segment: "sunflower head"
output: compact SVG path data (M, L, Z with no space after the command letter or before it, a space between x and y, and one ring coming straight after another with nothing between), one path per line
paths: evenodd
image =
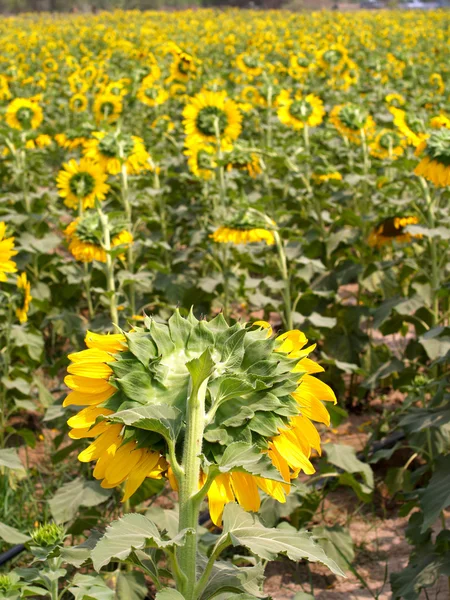
M400 242L410 242L412 238L421 239L422 235L420 234L411 234L404 229L408 226L418 224L419 220L417 216L394 216L383 220L371 233L369 237L369 245L373 247L380 247L384 245L392 243L393 241Z
M64 200L65 205L71 208L78 209L81 202L84 208L93 208L96 200L100 201L104 200L109 189L109 185L106 183L107 175L103 170L101 166L87 158L82 158L78 163L73 159L63 165L63 169L59 173L56 180L60 195Z
M422 157L414 172L435 184L438 187L445 187L450 185L450 129L443 128L434 131L417 147L416 154Z
M6 224L0 220L0 282L4 282L7 281L7 274L9 274L17 272L16 263L11 259L18 253L14 248L14 237L6 237Z
M202 469L204 476L213 474L214 483L208 494L213 521L220 522L224 504L237 500L246 510L257 510L260 502L258 488L282 502L290 489L290 481L302 470L307 474L315 472L309 458L313 449L320 453L320 439L312 421L329 424L329 415L321 400L336 402L332 389L311 375L324 370L307 357L315 346L307 346L307 338L299 331L288 331L274 340L268 323L250 324L238 323L230 327L221 314L209 322L197 320L192 313L185 319L177 310L166 325L146 317L142 328L137 326L129 333L104 336L88 333L86 340L88 349L70 355L71 364L65 382L71 390L63 405L87 406L68 420L72 438L96 438L78 457L82 462L97 461L93 476L102 481L101 486L109 489L125 482L124 498L130 497L147 477L156 478L166 474L176 487L177 483L170 468L171 455L180 454L185 432L189 397L196 388L204 391L205 426L202 443ZM253 468L245 467L246 460L254 463Z
M5 119L10 127L21 130L36 129L41 123L43 119L43 113L41 107L35 102L29 99L21 98L17 98L8 105L6 112Z
M352 142L357 144L361 143L361 132L364 131L366 137L370 137L373 133L375 125L373 120L366 109L354 104L350 103L348 104L335 106L331 112L330 117L331 122L341 134L348 138Z
M73 95L70 99L69 104L70 109L74 112L79 113L86 111L88 106L88 102L87 98L84 94L78 93Z
M388 159L393 160L403 155L406 144L406 138L396 131L395 130L383 129L376 136L369 148L372 155L382 159Z
M227 224L216 229L210 236L216 243L231 243L236 245L260 242L264 242L269 246L275 244L274 230L276 230L276 225L274 221L265 218L251 209L239 213L231 220Z
M186 133L191 143L201 142L214 143L217 141L217 137L231 141L236 139L240 135L242 117L238 108L235 102L227 97L225 92L203 91L196 95L185 108L183 112L184 120L183 122Z
M64 538L64 530L61 526L54 523L50 523L39 526L31 532L32 543L37 546L44 548L48 548L62 542Z
M121 97L111 93L99 94L95 99L93 107L95 118L97 122L105 121L109 123L114 123L119 117L122 112L123 108L122 98Z
M281 122L296 129L301 129L306 125L313 127L318 125L322 122L325 112L322 100L313 94L310 94L305 97L296 97L292 99L286 94L281 93L278 99L279 108L278 111L278 116Z
M30 292L31 286L28 280L25 271L18 276L17 281L17 289L20 297L18 302L19 306L16 310L16 315L21 324L27 322L28 318L28 313L30 304L32 297Z

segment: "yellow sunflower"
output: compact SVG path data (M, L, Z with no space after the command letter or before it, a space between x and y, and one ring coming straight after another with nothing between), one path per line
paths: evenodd
M25 98L15 98L8 106L6 111L5 120L10 127L21 130L28 129L36 129L42 123L43 117L43 113L41 108L37 103Z
M442 76L438 73L432 73L429 78L429 82L430 84L439 95L443 95L445 92L445 85Z
M373 118L368 114L366 110L354 104L337 105L333 108L330 114L330 121L337 130L350 141L356 144L361 144L361 130L365 133L366 138L370 138L374 132L375 126Z
M324 183L330 181L342 181L342 174L337 171L332 171L334 172L320 173L313 174L312 178L318 183Z
M25 271L18 276L17 281L17 287L21 294L21 306L16 309L16 315L21 323L27 322L28 318L28 314L30 303L32 299L30 292L31 287Z
M450 129L442 128L430 134L430 136L419 144L416 150L416 155L421 157L421 160L413 172L417 175L421 176L430 181L437 187L445 187L450 185Z
M225 139L231 141L237 139L241 132L242 126L242 116L235 102L227 97L225 92L203 91L194 96L183 110L183 124L187 135L191 143L209 143L217 141L216 130L216 126L221 139Z
M261 227L253 228L242 228L219 226L209 237L218 243L231 243L236 245L260 242L264 241L268 245L275 245L275 239L273 233L269 230Z
M279 107L277 113L278 117L283 124L298 130L302 129L306 125L313 127L320 125L322 123L325 112L322 100L314 94L308 94L306 97L293 99L289 96L283 95L283 97L278 99L278 103Z
M98 236L101 229L97 213L85 213L83 217L79 217L70 223L66 228L64 232L67 241L69 245L69 250L76 260L85 263L90 263L95 260L104 263L106 262L106 253L102 246ZM124 246L128 246L133 243L133 236L126 228L123 222L119 219L110 219L111 235L111 247ZM122 254L119 258L123 258Z
M320 67L325 71L342 71L345 67L348 60L348 50L341 44L334 44L329 47L322 50L317 54L317 61Z
M263 70L260 57L254 53L252 54L246 52L239 54L236 58L236 64L237 68L248 76L252 78L257 77L262 74Z
M176 81L184 83L195 76L197 69L196 61L192 55L184 51L174 43L171 50L174 55L174 59L170 67L170 74L169 81Z
M450 118L445 115L442 114L432 118L430 121L430 126L436 129L445 128L450 129Z
M297 80L302 79L307 75L311 68L311 60L303 53L301 52L296 54L292 54L289 58L289 67L288 72L289 76Z
M197 177L206 181L210 180L214 177L217 164L215 160L216 156L216 149L212 145L204 144L200 144L202 145L188 146L184 153L188 158L188 166L191 172Z
M388 105L397 108L399 108L405 104L405 99L401 94L397 93L390 93L385 96L385 100Z
M386 129L382 129L376 136L373 141L369 146L370 153L374 156L381 159L388 159L392 160L396 159L404 154L406 145L406 139L393 130Z
M104 120L110 123L116 122L123 110L122 97L112 94L100 94L95 98L93 108L94 115L97 122L100 122Z
M84 94L78 93L73 95L70 99L69 103L70 111L78 113L83 112L87 109L88 105L88 99Z
M65 149L69 150L73 150L80 147L84 146L87 140L86 136L81 136L76 132L70 131L68 130L64 133L60 133L55 135L55 140L59 146Z
M101 166L86 158L82 158L79 163L73 159L63 165L63 169L58 173L56 181L59 189L59 195L64 199L64 203L68 208L78 209L81 201L83 209L90 208L94 208L96 200L100 201L104 200L110 188L106 182L107 176Z
M42 149L52 144L52 138L46 134L42 134L26 141L25 147L28 149L35 149L37 148Z
M16 263L10 259L18 253L14 248L14 237L6 237L6 224L0 220L0 282L4 282L7 281L6 273L13 273L17 272Z
M398 129L407 139L409 144L417 147L426 137L426 133L422 121L413 115L405 112L404 110L391 107L389 109L394 118L393 120L394 124Z
M165 89L160 86L155 84L153 80L149 80L148 82L146 77L142 82L140 87L137 92L137 97L142 103L152 107L161 105L165 103L169 97L169 93Z
M93 139L88 140L84 145L83 153L85 157L99 163L102 169L110 174L115 175L121 172L122 164L125 165L129 174L137 174L145 170L153 170L150 155L146 150L142 138L121 133L93 132Z
M419 239L423 238L421 234L412 234L405 232L405 228L409 225L416 225L419 221L418 217L414 216L397 216L393 217L390 217L384 220L370 233L368 241L370 246L378 248L394 241L401 243L409 242L414 238Z

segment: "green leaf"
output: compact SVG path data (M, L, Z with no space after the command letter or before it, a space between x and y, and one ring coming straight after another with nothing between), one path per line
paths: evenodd
M249 567L239 568L231 563L224 561L216 561L210 575L207 585L199 600L207 600L214 597L216 599L222 596L227 599L232 598L236 592L238 594L243 593L247 597L249 593L252 598L259 598L263 597L262 587L264 580L264 566L260 563L253 567ZM205 560L200 560L199 566L201 570L206 564Z
M30 536L26 535L22 533L17 529L13 527L7 525L0 522L0 538L9 544L21 544L25 543L31 539Z
M14 470L21 471L25 474L25 469L19 457L16 449L12 448L6 449L0 449L0 467L5 467Z
M181 593L174 589L170 588L164 588L158 592L155 597L155 600L185 600L185 598Z
M193 359L185 364L192 378L193 386L198 387L207 379L210 377L214 370L215 364L211 356L210 348L207 348L201 355L200 357Z
M28 331L21 326L13 325L11 328L11 339L16 347L24 347L26 348L31 359L37 362L41 360L44 347L44 341L42 335Z
M348 530L339 525L335 525L331 527L321 526L317 526L312 529L312 533L329 558L333 559L342 570L346 571L352 563L355 557L353 542Z
M227 542L234 546L243 546L263 560L273 560L280 554L285 555L292 560L297 561L305 559L311 562L320 562L327 566L334 574L344 576L343 572L335 562L327 556L321 547L317 545L310 533L305 531L298 531L293 528L286 529L266 528L252 514L248 513L237 504L230 503L225 506L223 517L224 528L223 533L216 543L216 547Z
M361 486L364 494L371 494L374 489L374 481L373 472L371 468L368 464L364 463L357 458L355 449L350 446L339 444L333 444L329 443L324 446L328 462L350 474L361 474L364 482Z
M143 600L147 596L148 590L146 583L144 574L138 571L133 571L129 572L120 572L117 582L116 591L116 600Z
M186 536L192 534L193 530L185 529L179 533L173 539L165 540L162 539L156 526L151 520L144 516L136 513L124 515L125 516L108 526L104 535L98 543L92 553L92 559L95 570L99 571L104 566L114 558L122 561L126 559L134 549L152 548L157 547L161 549L184 545Z
M284 481L279 472L272 464L266 453L262 453L256 446L243 442L234 442L227 447L219 462L219 472L224 473L235 471L240 471L259 476L269 479L283 482Z
M91 552L101 537L103 535L98 531L93 531L87 539L81 544L77 546L68 547L66 546L60 549L60 555L63 561L64 562L76 567L78 569L90 558Z
M136 428L159 433L167 439L176 440L180 431L182 423L181 418L181 411L171 405L154 404L128 409L115 413L110 421L131 425Z
M428 485L422 493L420 502L424 515L424 519L422 527L422 533L437 520L442 511L450 505L450 454L439 460L435 470Z
M115 600L115 594L114 590L110 588L101 576L76 573L69 588L69 592L74 596L75 600Z
M314 596L308 593L304 592L297 592L295 596L294 595L293 600L314 600Z
M144 367L147 367L151 359L157 358L157 348L148 335L135 332L130 333L124 333L127 340L127 345L130 352L142 363Z
M78 478L65 484L60 488L49 502L51 513L56 523L65 523L72 520L75 516L80 506L89 507L96 506L107 500L114 491L101 488L99 482L85 481Z

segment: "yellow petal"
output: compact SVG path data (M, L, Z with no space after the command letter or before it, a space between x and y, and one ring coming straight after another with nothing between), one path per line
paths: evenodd
M114 458L106 470L105 478L110 486L117 485L126 479L142 457L144 453L144 449L136 449L136 442L129 442L118 449L115 454Z
M290 330L279 336L276 339L280 344L276 349L277 352L290 353L299 351L308 341L304 333L298 330Z
M312 396L320 400L326 401L330 401L336 404L337 400L333 390L326 384L320 380L310 375L304 375L301 379L299 388L295 391L296 395L298 393L303 397Z
M222 515L225 504L234 501L234 494L231 487L229 474L221 474L216 477L211 486L208 492L208 502L210 515L214 524L221 527L222 521Z
M103 350L95 348L91 348L75 353L69 354L68 357L71 362L91 362L95 363L104 362L110 362L116 360L109 353Z
M285 493L283 487L283 483L259 477L254 478L258 487L267 494L276 500L281 503L286 503Z
M63 403L63 407L71 405L83 406L84 405L96 405L106 401L118 390L110 385L108 390L98 394L86 394L82 392L77 391L73 391L68 394Z
M148 472L151 472L158 462L160 456L158 452L153 452L145 451L141 459L133 469L128 478L125 486L124 495L122 499L123 503L126 501L132 496L142 483L147 476Z
M323 367L312 360L306 357L299 361L295 367L292 371L293 373L298 372L304 372L308 374L312 374L321 372L325 371Z
M113 353L126 350L126 339L124 335L120 334L116 334L102 335L87 331L85 342L88 348L94 348L102 350Z
M314 425L306 416L301 415L291 419L290 424L292 428L293 433L299 438L306 439L310 447L315 449L321 455L321 446L320 437L318 432Z
M110 427L110 423L104 421L99 423L93 427L80 428L72 429L68 434L71 439L79 439L95 437L106 431Z
M281 435L274 438L272 442L278 453L287 461L291 468L298 470L302 470L307 474L312 474L316 471L309 460L301 450L298 445L294 442L286 435Z
M260 509L260 498L255 479L252 475L235 471L231 475L231 484L238 503L246 510L256 512Z
M103 453L108 452L110 446L118 447L122 441L122 437L120 433L122 429L122 425L118 424L114 424L109 426L105 432L99 436L86 448L78 455L78 459L82 462L89 462L98 459Z
M267 329L267 338L269 338L272 336L273 330L271 326L267 321L259 320L253 323L254 326L258 326L264 329Z
M67 375L64 380L65 385L74 391L78 391L87 394L99 394L111 389L113 387L106 380L85 377L77 375Z
M91 406L81 410L79 413L70 418L67 422L70 427L77 429L81 429L89 427L95 423L97 417L102 416L108 416L114 412L108 409L95 406Z
M80 362L75 362L67 368L68 373L76 375L93 379L107 379L112 374L112 370L109 366L104 363Z

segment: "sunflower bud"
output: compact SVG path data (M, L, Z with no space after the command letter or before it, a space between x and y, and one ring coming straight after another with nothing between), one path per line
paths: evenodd
M54 523L49 523L47 524L41 525L30 534L35 545L44 548L53 546L63 541L64 535L64 531L62 527Z

